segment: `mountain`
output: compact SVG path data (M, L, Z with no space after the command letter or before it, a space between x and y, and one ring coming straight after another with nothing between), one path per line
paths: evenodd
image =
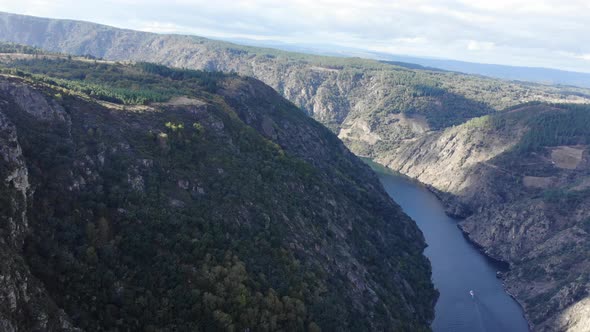
M474 119L456 127L430 133L408 144L400 144L395 151L377 159L381 163L430 185L447 203L451 213L467 218L460 222L460 227L470 239L490 256L510 264L510 271L502 275L509 292L521 303L535 331L586 331L590 323L588 312L590 308L590 177L590 106L533 103L517 107L509 111Z
M368 157L430 186L448 206L449 213L466 218L461 225L469 239L480 245L484 252L510 263L513 270L505 275L506 286L526 310L527 317L537 331L566 330L583 331L588 304L586 278L583 273L588 240L579 218L585 218L585 192L568 187L583 179L587 151L583 116L590 97L589 89L507 81L471 75L402 66L364 59L327 57L243 46L191 36L161 35L120 29L84 22L45 19L5 14L0 16L0 39L46 48L52 51L85 54L117 61L151 61L179 67L231 72L255 77L269 85L308 114L335 132L350 150L358 155ZM577 259L571 269L556 262L569 257ZM572 160L573 169L563 168L561 159ZM558 197L554 203L545 201L544 197ZM545 241L554 241L560 244L544 246ZM541 233L536 224L546 225ZM567 207L569 212L553 209Z
M590 73L539 67L503 65L471 62L455 60L393 54L360 49L358 48L327 44L284 43L279 41L232 38L225 40L242 45L273 48L287 51L320 55L347 57L356 57L379 60L399 66L416 69L451 71L468 74L480 75L507 80L513 80L525 82L531 82L552 85L560 85L577 86L590 89Z
M80 55L87 55L117 61L147 61L176 67L214 71L233 72L260 79L315 118L341 135L364 135L363 127L379 127L381 120L392 122L402 115L425 121L430 128L437 129L461 123L470 118L487 114L528 101L539 100L554 102L590 102L590 90L570 87L558 87L510 82L487 78L439 71L413 70L372 60L349 58L326 57L268 49L244 46L192 36L164 35L120 29L81 21L56 20L9 14L0 14L0 40L36 46L49 51Z
M482 75L492 77L509 80L526 81L547 84L553 84L575 86L590 88L590 73L568 71L548 68L515 66L477 63L444 59L435 59L415 57L391 55L382 55L378 58L394 61L421 65L427 67L470 74Z
M385 192L374 173L325 128L260 81L235 75L175 69L147 63L125 64L40 53L36 50L5 44L0 62L0 249L0 331L57 330L61 331L142 330L151 331L198 330L429 330L437 294L430 280L430 265L422 254L425 244L421 232Z

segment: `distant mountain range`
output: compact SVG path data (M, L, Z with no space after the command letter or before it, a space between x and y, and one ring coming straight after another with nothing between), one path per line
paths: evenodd
M406 56L389 55L390 61L404 62L409 63L418 64L422 66L437 68L445 70L454 71L470 74L475 74L510 80L527 81L546 84L571 85L583 87L590 87L590 73L574 72L547 68L511 66L505 65L475 63L453 60L421 58Z
M590 73L576 72L549 68L518 66L478 63L455 60L391 54L335 45L297 44L284 43L279 41L266 41L241 38L243 39L226 39L229 41L245 45L276 48L289 51L331 56L358 57L379 60L414 69L435 69L480 75L509 80L526 81L545 84L560 85L569 85L590 88Z

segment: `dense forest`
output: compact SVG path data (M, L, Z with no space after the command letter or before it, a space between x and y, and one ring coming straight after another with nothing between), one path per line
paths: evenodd
M14 60L5 61L3 73L25 77L73 92L81 93L89 97L120 104L133 105L167 101L174 96L187 95L202 89L212 92L216 90L216 80L224 75L220 73L189 70L172 70L167 67L143 62L127 66L116 66L103 61L73 61L65 57L51 58L43 56L34 59Z
M0 110L18 131L18 142L28 169L28 180L34 188L27 208L28 224L22 254L34 277L40 279L54 303L64 310L74 326L87 330L199 331L352 330L428 330L436 294L431 283L429 262L422 256L423 238L413 222L390 200L369 168L354 156L330 132L260 82L232 75L170 68L147 63L120 64L84 59L42 57L4 61L0 94L6 102ZM39 106L45 99L59 117L38 118ZM19 208L8 199L0 201L3 213ZM36 321L23 314L14 319L27 328ZM0 176L5 179L12 170L0 162ZM9 185L2 185L2 197L13 195ZM186 99L179 104L171 99L182 96Z
M48 52L42 50L36 47L32 46L25 45L13 43L0 42L0 53L26 54L48 54Z
M585 145L590 144L590 105L583 104L579 105L575 104L556 104L552 106L563 111L541 113L529 120L528 125L530 129L520 142L518 148L527 151L539 150L548 147L564 145Z

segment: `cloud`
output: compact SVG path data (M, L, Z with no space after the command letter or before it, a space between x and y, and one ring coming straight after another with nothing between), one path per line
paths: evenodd
M403 37L401 38L397 38L392 41L396 43L409 44L424 44L428 42L427 38L423 37Z
M588 61L590 61L590 53L588 54L575 55L576 58Z
M188 33L216 37L279 40L294 43L330 44L413 55L438 57L480 62L542 66L590 71L590 65L585 55L590 54L590 3L586 0L377 0L255 0L95 0L91 1L71 0L0 0L0 10L42 16L88 20L122 27L162 33Z
M180 26L176 24L172 23L165 23L154 21L156 22L142 22L142 25L140 25L139 30L148 32L161 33L179 33L189 29L188 28Z
M471 40L467 42L467 49L471 51L489 51L494 49L495 45L493 42L487 42Z

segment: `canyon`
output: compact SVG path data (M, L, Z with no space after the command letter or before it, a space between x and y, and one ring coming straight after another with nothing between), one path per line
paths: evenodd
M491 257L509 263L511 269L501 275L507 290L522 304L533 331L584 331L590 324L588 320L590 285L589 271L590 179L588 155L589 134L588 107L590 93L587 89L507 81L435 70L414 70L386 63L362 59L324 57L242 46L193 36L163 35L120 29L84 22L45 19L7 14L1 14L0 39L39 47L50 51L81 55L112 61L147 61L176 67L235 73L260 79L331 130L357 155L370 158L392 169L428 185L444 203L450 215L461 217L460 227L469 239ZM272 123L265 127L271 133Z

